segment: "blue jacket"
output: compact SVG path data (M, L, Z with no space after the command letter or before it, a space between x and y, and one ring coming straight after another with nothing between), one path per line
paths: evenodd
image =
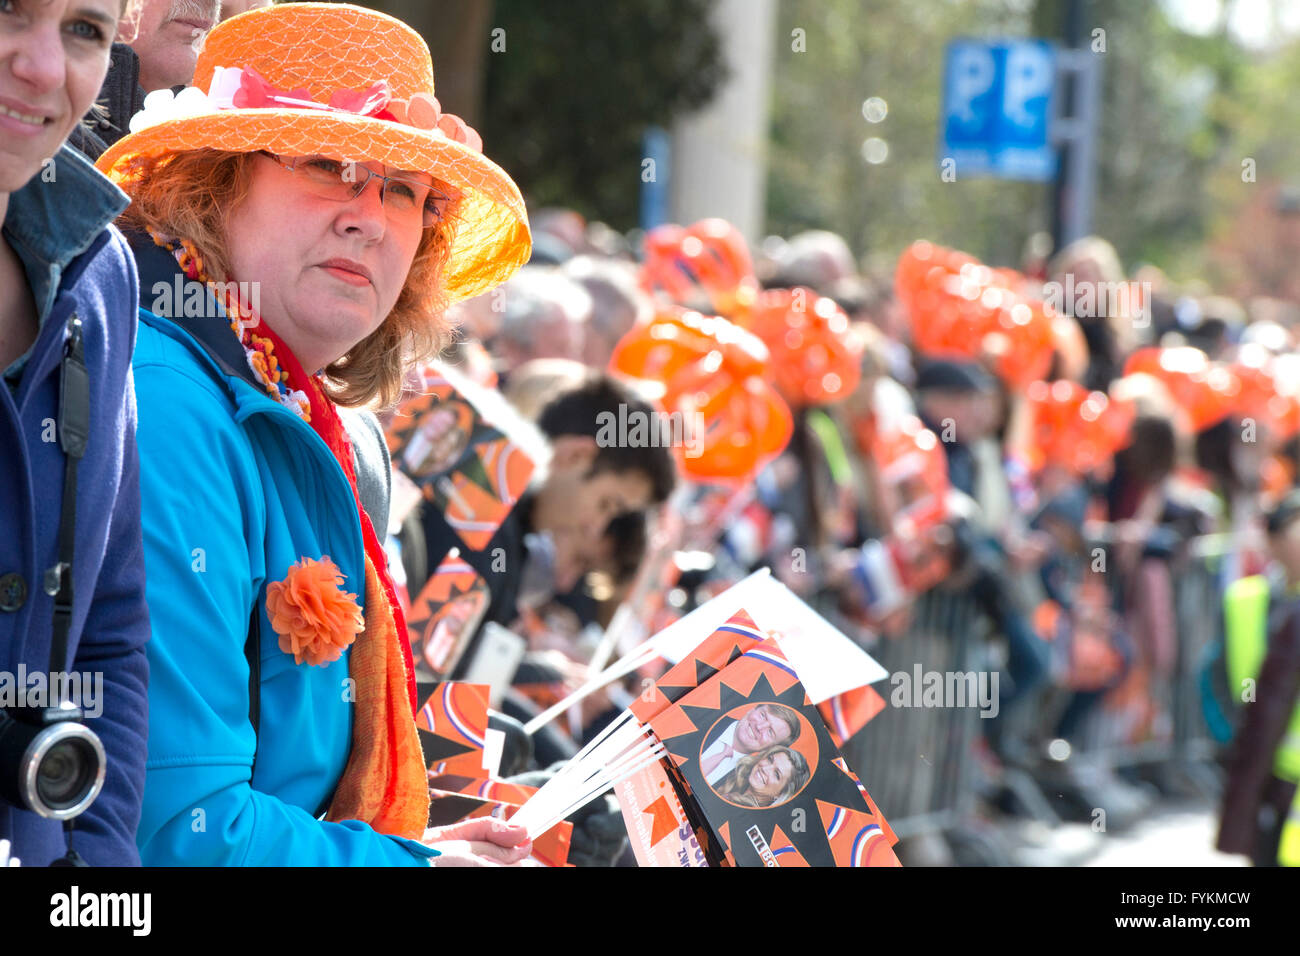
M149 635L141 544L135 397L129 365L136 331L137 279L123 236L107 224L126 206L126 197L67 146L57 155L52 182L39 176L10 196L3 233L25 266L41 325L33 348L9 370L18 387L0 386L0 578L11 574L8 605L21 596L17 611L0 611L0 666L11 681L17 681L20 666L29 674L48 670L53 602L40 585L44 571L55 563L66 460L52 432L58 413L59 374L67 319L74 310L82 321L91 392L91 436L78 469L73 618L69 638L69 671L89 674L92 696L102 674L98 701L82 695L89 725L103 741L108 760L105 789L76 825L75 849L93 865L128 865L140 862L134 840L140 810L146 745L148 672L144 647ZM24 865L45 865L65 852L61 824L0 802L0 838L10 839Z
M143 529L152 624L149 755L139 845L145 865L423 865L435 852L413 842L378 834L365 824L320 822L350 752L353 713L348 654L326 666L295 665L292 655L281 651L266 614L266 584L282 579L298 559L330 557L345 576L344 587L364 605L364 557L360 524L347 478L322 439L294 413L270 398L254 379L223 311L205 289L203 309L183 308L174 292L179 271L172 256L146 239L131 238L141 272L141 325L134 361L138 397ZM250 723L249 669L244 651L252 610L260 616L260 735Z

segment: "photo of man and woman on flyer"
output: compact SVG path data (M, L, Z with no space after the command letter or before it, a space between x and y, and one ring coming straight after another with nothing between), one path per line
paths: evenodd
M792 745L801 737L802 729L799 714L785 705L774 703L759 703L744 709L738 717L728 716L718 721L706 736L700 759L701 772L714 792L728 803L753 808L770 808L786 803L806 785L811 775L808 758Z

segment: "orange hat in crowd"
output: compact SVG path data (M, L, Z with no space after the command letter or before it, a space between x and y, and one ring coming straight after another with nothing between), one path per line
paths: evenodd
M784 398L793 406L800 407L827 404L843 399L857 388L861 377L862 346L851 333L849 319L835 301L805 288L767 290L759 295L754 308L744 324L766 344L771 354L773 379Z
M1124 366L1124 376L1140 373L1149 374L1164 384L1179 407L1186 414L1190 431L1199 432L1223 420L1235 411L1241 389L1239 380L1228 368L1213 362L1200 349L1183 346L1171 348L1147 347L1134 352Z
M726 220L709 217L686 227L668 223L651 229L645 236L641 280L644 289L651 294L660 289L675 303L694 308L710 308L718 314L738 321L753 304L759 289L747 243L738 229Z
M690 448L674 444L679 466L687 476L703 481L737 481L746 479L782 452L792 436L793 423L789 408L767 380L772 368L770 352L758 337L721 317L675 308L661 310L649 324L636 326L621 339L610 359L610 371L662 385L661 405L667 412L702 418L702 433L692 435Z
M989 362L1003 382L1019 390L1048 375L1060 334L1054 327L1058 316L1035 296L1025 294L1026 279L1012 269L991 269L969 255L921 240L908 247L899 258L895 276L895 295L910 318L913 343L919 353L936 357L978 358Z
M1030 428L1023 454L1030 470L1037 471L1050 464L1078 475L1084 475L1101 466L1129 443L1131 426L1136 415L1135 403L1126 399L1115 398L1068 380L1058 380L1051 383L1040 381L1030 384L1026 394Z

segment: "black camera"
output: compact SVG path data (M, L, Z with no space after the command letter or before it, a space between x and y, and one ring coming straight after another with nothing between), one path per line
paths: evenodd
M0 796L12 805L24 808L51 819L69 820L83 813L98 796L104 784L106 769L105 751L97 735L83 723L81 709L65 703L57 707L18 707L0 711Z

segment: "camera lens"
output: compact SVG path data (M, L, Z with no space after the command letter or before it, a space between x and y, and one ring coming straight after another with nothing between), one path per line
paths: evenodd
M0 709L0 798L51 819L66 820L76 817L88 808L102 790L106 769L106 756L99 738L75 717L49 709L39 713L21 713L22 720Z
M87 740L79 737L68 737L57 742L48 750L36 770L36 790L40 802L53 811L64 811L78 804L93 786L98 763L94 749Z

